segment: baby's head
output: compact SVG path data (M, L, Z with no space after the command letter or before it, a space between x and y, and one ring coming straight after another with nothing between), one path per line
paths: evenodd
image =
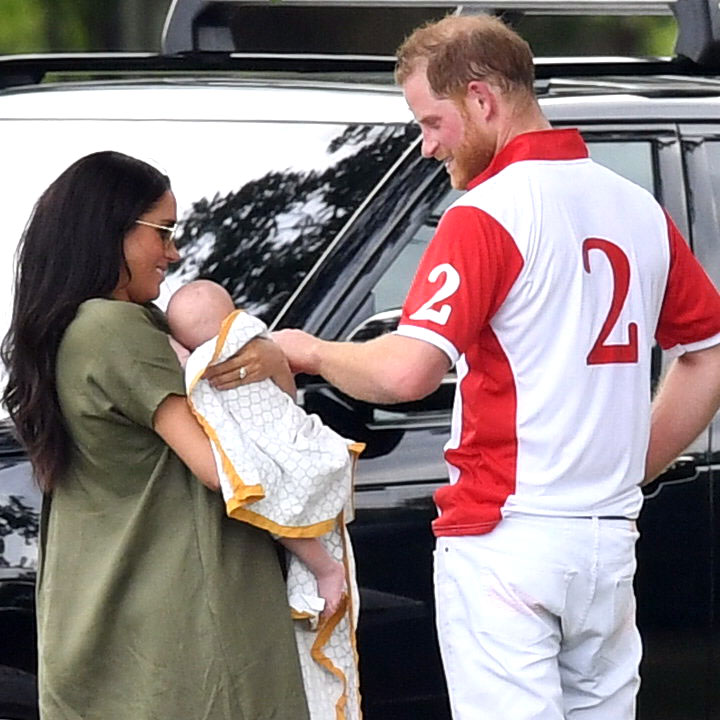
M196 280L183 286L171 296L167 309L167 318L172 336L186 348L193 350L219 333L222 321L235 309L231 296L221 285L209 280Z

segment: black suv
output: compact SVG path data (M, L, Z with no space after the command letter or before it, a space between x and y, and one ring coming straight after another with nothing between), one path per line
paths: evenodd
M175 0L167 18L162 54L0 57L0 136L2 140L0 239L0 336L9 324L12 257L25 222L39 193L73 160L95 150L116 149L155 163L170 175L179 206L181 260L168 280L160 305L177 285L200 275L222 282L240 305L264 318L273 328L300 326L327 339L366 339L393 328L415 267L445 207L456 197L440 164L420 158L418 131L393 79L391 51L410 28L455 9L453 3L383 2L351 3L247 2ZM358 470L354 541L362 603L359 642L364 713L368 720L446 720L449 714L434 632L431 566L433 490L447 481L441 448L447 437L455 377L449 373L438 391L421 401L386 407L356 402L313 377L300 378L302 402L344 435L368 443ZM680 28L676 57L666 60L600 59L537 62L537 90L544 111L556 126L579 126L595 159L653 192L669 211L715 282L720 284L720 88L717 5L701 0L501 1L494 7L554 11L675 12ZM720 502L719 439L716 421L648 491L641 519L637 580L638 618L645 646L639 716L643 720L710 720L720 717L720 525L715 515ZM36 717L33 602L39 498L25 457L5 422L0 433L0 718L24 719ZM665 363L658 349L652 379L659 380ZM323 54L308 53L309 44L324 41ZM494 3L470 3L461 8L474 11Z

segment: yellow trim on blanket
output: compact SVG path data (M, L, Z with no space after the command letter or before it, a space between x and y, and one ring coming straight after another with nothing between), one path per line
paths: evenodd
M366 444L362 442L355 441L350 444L348 448L350 452L354 454L355 459L365 450Z
M251 503L264 498L266 493L261 485L246 485L238 475L231 461L224 450L215 431L205 418L196 408L189 394L186 399L191 411L208 437L215 446L220 456L223 470L228 476L234 480L233 488L234 496L228 501L227 505L238 505Z
M217 339L213 356L210 362L214 362L219 356L224 345L234 320L243 311L239 310L233 310L222 322L221 327Z
M233 498L227 501L226 507L228 516L244 504L255 502L265 497L264 488L260 485L247 485L237 473L233 464L222 446L214 429L192 402L192 392L207 368L211 364L219 357L234 319L241 311L236 309L224 319L221 325L211 360L203 369L199 371L193 379L188 389L186 398L191 411L217 450L220 456L223 470L228 477L233 483Z
M358 461L361 454L366 449L366 443L355 441L348 447L351 459L351 466L350 470L351 474L351 489L348 506L350 511L350 521L354 520L355 512L355 476L356 474Z
M253 511L241 506L236 507L231 510L228 505L228 514L235 519L243 521L253 525L257 527L271 532L282 537L295 538L307 538L318 537L331 531L335 526L337 518L333 518L309 525L303 526L287 526L281 525Z
M331 617L325 620L321 620L317 631L317 635L311 647L311 656L315 662L324 668L339 680L342 686L342 691L335 705L336 720L347 720L348 695L349 685L348 678L342 670L335 665L329 657L325 654L324 650L340 622L345 618L353 655L356 676L355 681L356 706L360 712L361 704L361 696L359 686L357 682L357 674L359 670L359 660L353 608L352 592L344 593L337 609ZM349 576L347 541L342 515L338 519L340 526L341 538L343 545L343 563L349 588L352 580ZM301 619L304 615L291 610L291 614L294 619Z
M348 619L349 631L356 673L359 673L359 655L357 646L356 627L354 622L352 621L355 615L354 611L352 594L348 591ZM344 564L346 575L346 583L349 589L351 580L349 573L350 569L347 560L348 555L347 542L348 538L345 528L341 528L341 536L343 547L343 552ZM359 684L356 677L355 687L357 696L356 699L357 707L361 709L361 694Z
M314 661L323 667L341 682L343 690L336 704L336 720L346 720L347 694L347 677L327 656L322 650L328 642L334 630L343 617L348 613L348 624L352 627L349 616L349 609L348 594L346 593L342 598L338 607L333 615L323 622L322 620L317 632L317 636L311 648L311 655Z
M191 382L187 392L188 396L190 395L206 370L219 356L231 327L233 321L238 314L242 312L241 310L236 310L231 313L222 321L220 331L217 337L213 354L207 365L198 372Z

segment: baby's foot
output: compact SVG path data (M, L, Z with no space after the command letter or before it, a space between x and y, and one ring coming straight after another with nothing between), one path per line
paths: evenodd
M345 578L345 573L343 564L337 561L333 561L326 571L317 575L318 594L325 600L325 607L320 617L324 620L330 617L335 613L339 606L346 589Z

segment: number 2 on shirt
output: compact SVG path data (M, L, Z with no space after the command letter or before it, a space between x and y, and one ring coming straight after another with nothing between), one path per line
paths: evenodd
M606 344L606 340L617 322L628 294L630 279L630 264L626 255L622 249L610 241L598 238L588 238L583 241L583 264L586 272L591 273L589 254L591 250L599 250L605 255L611 266L613 275L613 292L611 304L604 323L596 340L586 359L588 365L619 363L636 363L638 359L638 328L636 323L632 322L627 325L628 342L623 344Z
M432 307L453 295L460 286L460 276L457 270L449 263L443 263L433 268L428 275L428 282L435 283L443 273L445 277L442 285L429 300L409 317L413 320L427 320L442 325L446 325L453 308L448 304L444 304L438 310Z

